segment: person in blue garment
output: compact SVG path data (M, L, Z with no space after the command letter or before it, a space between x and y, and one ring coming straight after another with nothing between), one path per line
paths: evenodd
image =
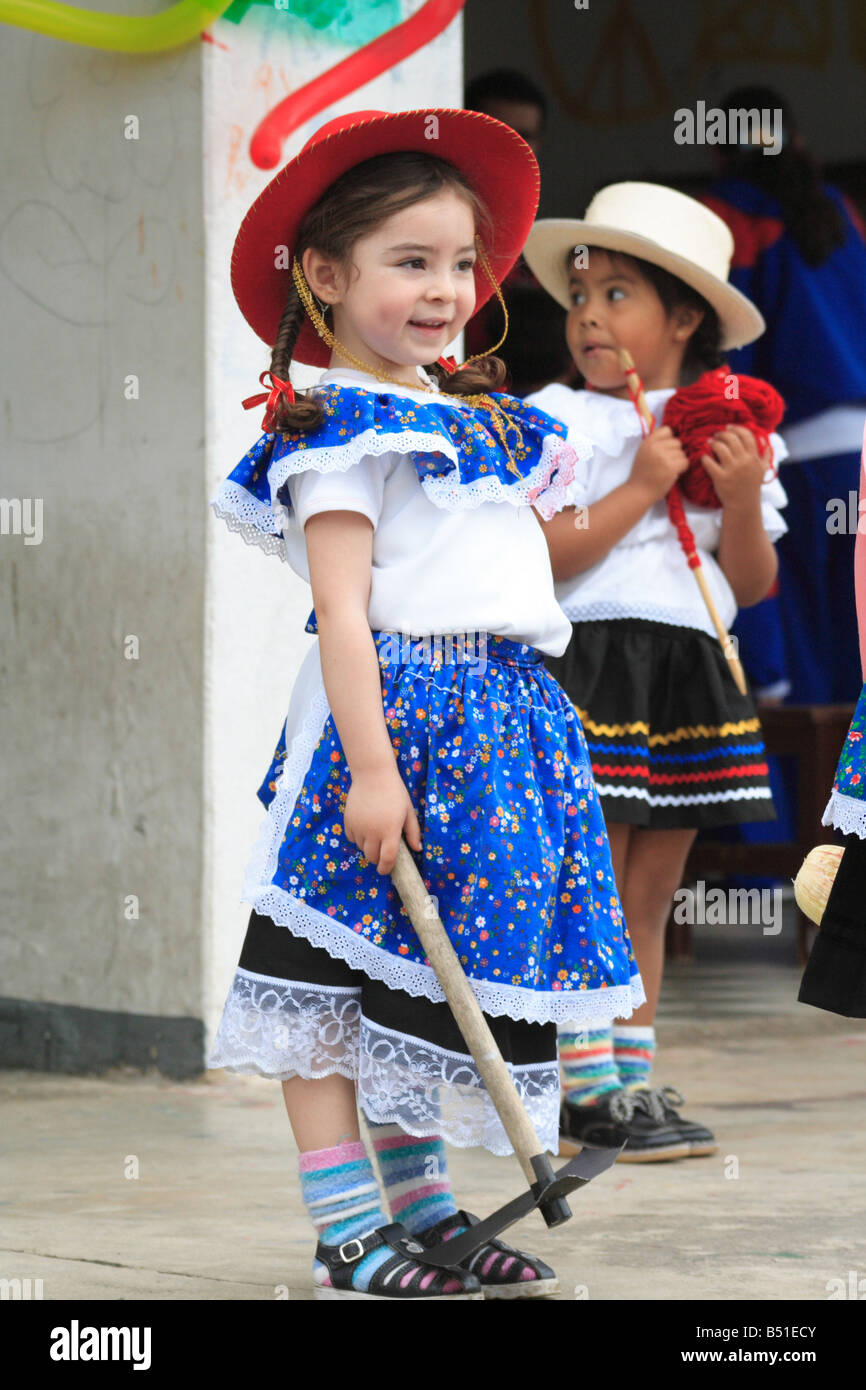
M767 379L783 396L787 406L783 435L789 451L781 476L788 498L788 533L778 541L779 575L772 591L762 602L740 613L733 630L759 704L829 704L855 701L859 688L856 615L849 581L856 530L850 526L850 500L858 488L860 442L866 405L866 238L857 210L839 190L823 181L786 101L771 88L752 86L735 89L720 104L724 110L782 111L781 152L765 155L762 142L718 147L722 174L702 200L729 224L736 245L729 279L761 309L768 329L759 340L730 354L731 370ZM771 783L780 821L774 826L755 824L729 829L728 836L750 840L794 838L796 823L794 768L771 757Z

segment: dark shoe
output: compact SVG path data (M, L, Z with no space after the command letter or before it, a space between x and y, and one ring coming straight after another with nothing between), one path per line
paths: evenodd
M561 1109L559 1155L576 1155L584 1146L613 1147L626 1143L616 1162L651 1162L688 1157L691 1152L690 1144L676 1127L661 1115L659 1102L648 1102L648 1092L620 1088L603 1095L596 1104L580 1106L564 1102Z
M398 1222L378 1228L361 1238L351 1239L338 1246L317 1243L314 1270L315 1299L354 1299L445 1300L450 1301L483 1300L481 1286L476 1276L462 1268L432 1266L424 1262L424 1247ZM375 1270L365 1291L352 1286L352 1280L359 1261L366 1255L384 1245L390 1246L394 1253Z
M648 1088L631 1094L646 1094L648 1107L659 1119L671 1125L679 1131L690 1146L689 1156L704 1156L718 1152L719 1146L713 1133L705 1127L681 1117L674 1107L685 1103L681 1094L672 1087L666 1086L661 1088Z
M516 1249L500 1239L495 1238L486 1242L469 1256L457 1267L472 1272L479 1279L483 1295L488 1298L510 1299L539 1297L556 1293L560 1287L555 1271L539 1259ZM456 1213L443 1218L434 1225L416 1234L413 1239L420 1241L428 1248L439 1245L449 1233L456 1234L463 1228L479 1224L479 1218L461 1209Z

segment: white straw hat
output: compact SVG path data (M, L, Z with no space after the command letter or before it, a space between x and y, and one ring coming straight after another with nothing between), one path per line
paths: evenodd
M524 258L540 283L563 307L570 308L569 285L569 254L576 246L587 245L627 253L665 269L698 291L718 313L722 329L722 349L740 347L761 336L767 325L755 305L727 281L734 244L732 235L724 220L697 200L662 185L639 182L623 182L606 186L593 197L583 219L542 219L534 223L524 250Z

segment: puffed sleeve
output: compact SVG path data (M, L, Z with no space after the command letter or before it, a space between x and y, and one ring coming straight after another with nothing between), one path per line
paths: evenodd
M368 518L375 529L382 513L386 472L389 456L366 458L345 472L321 473L311 470L289 477L286 481L294 519L302 533L308 518L321 512L344 510L360 512Z
M524 398L524 404L544 412L566 427L568 441L577 451L573 475L567 489L567 505L581 506L588 502L591 476L597 461L594 454L595 442L578 420L575 399L578 393L560 383L552 383Z
M386 479L397 460L392 454L377 457L365 456L344 472L320 473L313 469L289 476L280 488L280 496L289 502L283 529L284 556L294 571L309 583L310 579L304 527L309 518L321 512L345 510L358 512L369 518L375 531L383 510Z

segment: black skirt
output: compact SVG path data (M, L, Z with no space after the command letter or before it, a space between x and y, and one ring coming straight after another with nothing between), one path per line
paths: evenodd
M845 847L802 980L798 1001L850 1018L866 1018L866 842L853 834L845 836Z
M511 1146L448 1004L414 996L373 979L253 909L210 1064L285 1080L300 1075L312 1080L336 1072L357 1082L359 1104L371 1122L393 1122L417 1136L439 1133L458 1146L482 1145L495 1153L510 1153ZM484 1014L544 1146L556 1152L559 1106L559 1079L556 1022L538 1023Z
M760 722L751 693L740 694L718 641L702 631L651 620L626 618L572 623L572 640L561 658L545 656L545 664L569 696L583 724L605 820L651 828L698 828L776 819Z

